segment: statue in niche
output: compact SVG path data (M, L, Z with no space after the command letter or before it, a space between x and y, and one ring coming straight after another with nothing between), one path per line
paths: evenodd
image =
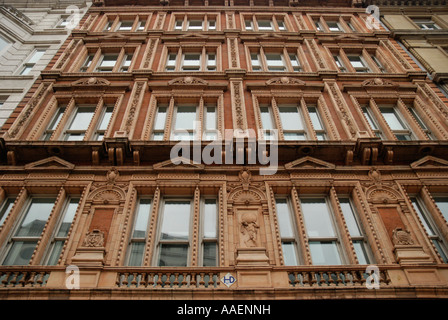
M244 213L241 218L241 226L240 230L242 235L242 241L246 247L257 247L257 243L258 233L259 226L257 222L257 214L253 212L248 212L250 213Z

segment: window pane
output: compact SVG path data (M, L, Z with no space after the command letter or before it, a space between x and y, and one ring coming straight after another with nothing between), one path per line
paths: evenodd
M337 246L334 241L324 242L310 241L309 244L310 249L312 258L312 263L315 265L340 265L341 262Z
M205 128L209 130L212 130L217 129L217 125L216 108L215 106L209 106L211 107L206 107L206 115Z
M301 206L303 213L308 234L309 237L334 237L335 233L333 228L329 210L325 199L301 199Z
M100 64L100 67L103 68L112 68L114 67L118 57L118 55L105 55L103 58L103 59Z
M340 198L339 200L341 209L343 213L346 224L350 234L350 236L360 236L362 235L358 226L358 224L355 217L355 214L352 207L349 199L347 198Z
M319 116L318 112L316 107L308 107L308 110L311 121L314 129L317 130L323 130L323 129Z
M122 21L118 30L121 31L131 31L132 27L134 22L132 21L123 21L123 23Z
M177 108L177 116L175 120L175 128L176 130L181 129L194 129L194 125L196 120L196 110L197 110L196 106L180 106L178 107Z
M203 21L199 20L190 20L188 26L188 30L202 30L203 26Z
M86 131L93 117L95 109L94 107L78 107L75 116L72 121L69 128L71 130L79 130Z
M217 244L214 242L205 242L203 245L203 266L215 266L217 265L216 261L217 251Z
M260 71L261 69L261 65L259 57L259 54L253 53L251 55L251 62L253 71Z
M154 129L157 130L163 130L165 127L165 123L166 117L167 107L164 107L160 106L159 108L158 106L158 111L156 117L154 125Z
M28 265L37 244L37 241L26 241L28 242L20 241L15 241L12 245L10 250L8 254L3 263L3 265Z
M295 249L295 244L292 242L282 242L282 248L284 260L284 262L286 266L297 265L297 259Z
M270 112L270 108L267 106L260 106L260 113L263 129L268 129L266 130L274 129L273 124L272 117Z
M0 51L1 53L3 49L7 47L6 46L10 43L7 40L0 36Z
M330 31L334 32L341 31L341 28L340 28L338 23L336 22L327 22L328 27Z
M283 61L283 58L281 54L266 54L266 59L269 71L282 71L286 70L286 67Z
M160 247L160 254L158 266L187 266L188 246L187 244L162 244Z
M141 266L142 264L144 250L145 246L145 242L134 242L130 244L129 251L129 256L127 265L130 266Z
M161 239L166 240L187 240L189 235L190 211L190 201L166 201L164 207L163 218L163 222L161 230Z
M258 20L258 26L259 30L273 30L272 25L270 20Z
M205 200L204 209L204 216L203 237L206 238L217 238L217 207L216 200L214 199L207 199Z
M151 206L151 200L149 199L140 199L136 212L137 216L136 214L134 229L132 236L132 238L145 238L150 214Z
M291 219L291 216L288 203L286 199L277 199L276 202L277 213L278 217L280 230L280 234L282 238L290 238L294 237L293 226Z
M434 230L432 229L431 225L428 220L424 210L422 208L416 198L411 198L411 201L413 206L415 210L426 230L430 236L434 236L435 234Z
M400 120L397 115L393 107L380 107L380 110L385 120L391 129L392 130L406 130L406 128Z
M46 264L49 265L56 265L58 261L65 241L59 240L54 242L51 248L51 251L48 260Z
M15 198L8 198L4 200L4 203L1 209L0 214L0 226L2 225L8 215L14 204Z
M303 130L303 125L302 120L298 111L297 107L293 106L289 107L284 106L282 107L279 106L278 108L282 125L284 131L285 130Z
M439 209L443 215L446 220L448 221L448 197L434 197L434 199Z
M40 236L50 214L55 202L55 198L33 198L28 208L24 218L19 228L16 233L16 236L24 236L35 237Z
M113 107L107 107L104 113L103 118L102 118L97 130L106 130L110 121L113 111Z
M36 50L29 60L28 59L28 63L30 63L34 64L38 62L42 57L45 54L46 50Z
M71 225L75 215L78 205L80 199L78 198L71 198L66 208L63 219L59 228L58 232L56 236L59 237L66 237L68 234Z
M200 54L192 53L187 53L189 54L184 54L183 65L183 70L199 70L200 68Z
M353 243L356 254L359 264L368 264L370 263L365 246L364 242L361 240L359 241L353 241Z

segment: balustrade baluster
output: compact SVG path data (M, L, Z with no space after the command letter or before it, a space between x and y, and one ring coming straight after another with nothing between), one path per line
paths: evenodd
M196 274L194 271L191 275L190 282L190 286L194 288L196 287L196 282L197 284L196 278Z
M188 286L188 282L187 279L188 275L185 271L184 273L183 271L182 276L181 286L184 287Z
M214 276L213 272L210 272L209 275L208 287L214 287Z

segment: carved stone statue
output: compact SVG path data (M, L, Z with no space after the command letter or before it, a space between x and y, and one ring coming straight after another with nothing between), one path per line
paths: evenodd
M248 212L249 213L244 213L241 218L241 227L240 229L242 237L242 243L247 247L254 247L258 246L257 242L258 238L258 232L259 226L257 222L257 215L256 213Z

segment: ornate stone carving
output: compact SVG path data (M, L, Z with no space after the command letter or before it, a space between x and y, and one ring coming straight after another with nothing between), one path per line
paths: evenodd
M92 77L88 78L82 78L71 83L72 86L109 86L110 84L110 82L103 78Z
M285 77L278 77L270 79L266 81L266 85L297 85L304 86L306 83L302 80L295 78L289 77L283 76Z
M259 225L257 220L257 216L256 212L244 212L241 217L241 225L240 229L241 235L241 244L247 247L258 247L258 233Z
M239 177L243 187L243 190L248 190L251 179L251 175L250 171L246 170L244 170L239 173Z
M107 184L115 184L117 177L118 179L119 173L118 171L115 167L113 168L107 172L106 176L107 182Z
M370 86L374 86L385 87L383 86L392 87L390 86L395 87L396 85L395 83L387 79L377 78L371 78L373 79L368 79L364 81L363 81L362 85L363 87Z
M393 231L393 241L395 245L413 245L414 243L410 235L410 231L406 230L404 230L401 228L395 228Z
M200 78L189 76L185 76L187 77L182 77L176 78L168 82L168 85L208 85L208 82Z
M86 234L83 244L84 247L102 247L104 244L104 234L101 230L95 229Z

